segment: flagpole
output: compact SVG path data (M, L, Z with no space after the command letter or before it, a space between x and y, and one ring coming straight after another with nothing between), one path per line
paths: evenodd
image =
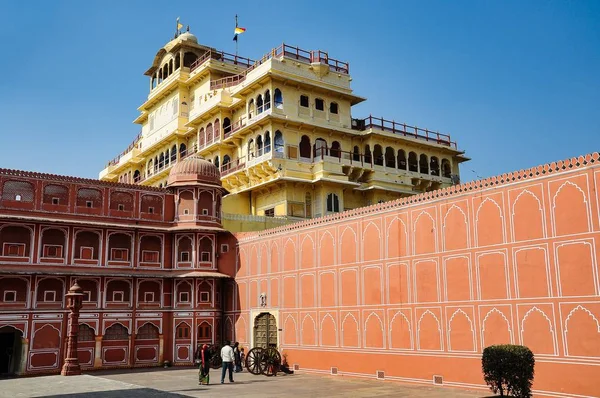
M239 35L236 34L236 38L238 38L234 41L236 41L236 47L235 52L236 58L237 60L238 52L238 47ZM237 29L238 25L238 16L236 13L235 18L235 26Z

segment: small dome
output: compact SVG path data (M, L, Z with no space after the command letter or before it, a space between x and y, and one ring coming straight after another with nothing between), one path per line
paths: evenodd
M213 164L197 155L192 155L174 165L169 174L167 182L167 186L175 186L201 184L211 185L221 187L220 174L218 168Z
M185 32L181 34L179 34L181 35L177 38L183 41L191 41L195 43L198 43L197 37L196 36L189 32Z

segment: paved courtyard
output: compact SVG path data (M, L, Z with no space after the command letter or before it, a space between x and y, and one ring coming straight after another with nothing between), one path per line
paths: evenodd
M185 397L220 397L224 396L265 397L279 397L283 394L293 397L401 397L438 397L463 398L489 396L485 391L469 391L452 388L413 385L343 377L310 375L302 374L280 375L276 377L254 376L246 372L235 374L235 383L220 384L220 371L211 371L211 386L198 386L197 370L191 369L152 369L146 370L101 371L74 377L50 376L0 380L0 397L72 397L95 398L106 397L111 398L124 397L131 398L154 397L166 398Z

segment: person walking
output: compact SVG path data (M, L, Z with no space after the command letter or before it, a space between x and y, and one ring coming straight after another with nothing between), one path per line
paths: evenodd
M209 376L210 366L211 352L208 345L204 344L201 349L200 354L200 362L199 369L200 367L199 378L199 384L204 385L209 385Z
M233 372L234 352L230 341L227 341L225 345L221 350L222 366L222 370L221 383L223 385L227 369L229 372L229 380L232 384L234 382L233 377Z
M239 342L235 342L234 347L233 345L234 353L235 371L236 373L242 371L241 360L241 352L239 346Z

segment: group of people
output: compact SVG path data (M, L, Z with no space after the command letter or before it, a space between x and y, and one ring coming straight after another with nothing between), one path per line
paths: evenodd
M227 371L229 372L229 382L234 382L233 373L242 372L242 364L244 360L244 348L240 348L238 342L235 342L233 346L232 346L230 341L227 341L225 345L221 348L220 354L222 362L221 384L224 384L224 382ZM195 362L199 367L199 384L204 385L208 385L210 379L209 375L211 360L217 354L216 349L213 345L204 344L201 348L199 345L195 355Z

